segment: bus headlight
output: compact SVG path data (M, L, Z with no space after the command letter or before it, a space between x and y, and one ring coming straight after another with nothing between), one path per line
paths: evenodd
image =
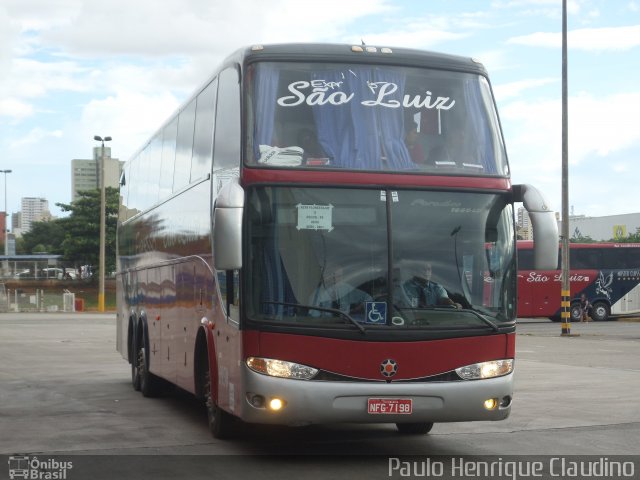
M256 357L248 357L246 360L246 365L255 372L270 376L293 379L308 380L312 378L318 373L317 369L304 365L280 360Z
M472 380L493 378L503 376L509 374L513 371L513 359L502 359L474 364L458 368L455 370L459 377L465 380Z

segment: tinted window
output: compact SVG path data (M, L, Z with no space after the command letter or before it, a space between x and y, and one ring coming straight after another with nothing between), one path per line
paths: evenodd
M517 252L518 270L533 270L534 265L534 261L533 249L518 249Z
M217 79L209 84L197 97L196 110L195 130L194 134L193 153L191 165L191 182L206 175L211 172L211 164L213 144L214 118L215 103L217 88Z
M160 176L159 199L161 200L171 195L173 187L173 178L175 162L176 139L177 135L178 119L174 118L163 130L162 160Z
M175 165L173 190L174 192L189 184L190 180L191 162L193 147L195 118L196 112L196 101L194 98L179 115Z
M601 268L621 269L636 268L640 267L640 249L633 247L620 247L614 248L603 249L603 264Z
M139 211L140 195L140 184L139 186L140 179L139 175L140 157L138 156L131 160L130 167L127 172L129 176L127 180L128 195L126 199L126 204L129 209L136 210L128 215L129 216L135 215Z
M227 69L220 74L220 88L218 98L218 103L216 117L216 131L215 136L214 167L217 169L239 167L240 159L241 142L240 135L240 100L239 77L236 69Z
M154 137L149 144L140 154L139 159L140 163L138 177L140 187L139 198L140 210L145 210L157 202L158 194L159 175L160 171L162 140L160 133Z
M602 261L602 249L592 248L572 248L570 251L570 263L571 269L594 269L603 268Z
M508 173L503 143L488 81L482 76L460 72L394 66L311 63L265 63L254 64L246 77L252 82L249 86L248 159L263 167L336 168L376 171L410 171L430 173L477 175L504 175Z

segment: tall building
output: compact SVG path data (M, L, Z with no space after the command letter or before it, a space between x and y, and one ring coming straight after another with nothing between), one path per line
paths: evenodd
M88 190L94 190L100 188L100 162L102 151L102 147L93 147L93 159L74 159L71 161L72 197L72 201L76 201L79 197L78 192ZM104 147L105 161L105 187L109 187L118 188L122 167L124 163L115 158L111 157L111 147Z
M50 220L52 216L49 210L48 200L43 198L29 197L22 197L21 203L20 230L23 234L31 230L32 223L42 221Z
M4 245L4 233L6 229L8 232L8 224L7 220L8 216L6 212L0 212L0 233L2 233L2 242Z
M13 234L19 237L20 237L22 233L21 230L21 224L22 214L19 210L18 212L14 212L11 217L11 230Z
M521 207L517 209L517 228L518 238L525 240L533 240L533 231L532 226L528 212L525 208Z

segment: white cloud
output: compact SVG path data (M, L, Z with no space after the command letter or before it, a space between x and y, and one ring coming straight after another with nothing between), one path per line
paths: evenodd
M417 29L409 31L392 31L376 34L368 34L360 36L353 36L349 38L347 43L354 43L359 44L361 39L370 45L375 45L396 47L400 46L405 47L428 49L444 42L461 39L469 35L461 34L442 30L424 29Z
M640 135L635 118L640 108L640 93L616 94L598 97L585 93L570 97L568 114L569 122L569 158L572 201L581 205L593 214L610 212L612 207L619 211L637 211L637 206L628 205L628 200L613 201L614 196L621 199L631 191L637 190L637 175L628 175L638 169L632 163L636 158L625 158L626 153L640 147ZM554 209L560 210L561 152L561 99L535 102L520 100L502 105L501 117L505 130L506 141L515 183L523 181L536 185L550 197ZM596 191L600 192L596 202L592 197ZM616 162L610 165L608 158L617 158ZM602 203L602 198L608 198L606 202Z
M485 63L492 77L509 150L515 180L524 179L555 195L559 188L560 164L560 100L545 97L558 81L547 48L559 48L561 3L557 0L507 0L486 2L485 11L467 11L455 1L440 15L438 8L418 1L402 2L387 0L328 0L316 3L293 0L243 0L239 2L216 0L77 0L1 0L0 5L0 118L7 126L0 134L0 143L6 149L12 143L9 169L34 161L65 179L47 182L61 188L68 183L68 160L90 155L94 135L111 135L114 155L126 160L215 68L226 54L245 44L287 42L359 42L450 51L459 48L461 54L475 56ZM640 45L640 26L632 24L640 3L626 0L614 9L604 0L569 0L570 26L602 28L575 28L569 32L569 47L589 52L620 51L609 65L610 56L574 55L576 61L597 62L607 89L590 77L589 83L578 84L578 75L570 76L574 88L593 89L570 99L570 158L579 184L589 184L590 162L606 161L624 183L637 174L637 167L622 154L629 151L636 161L639 143L632 111L640 111L636 93L619 93L634 88L638 70L631 49ZM48 194L30 190L36 182L25 182L22 195ZM629 73L620 77L612 72L622 64ZM598 97L596 88L609 93ZM614 28L627 20L631 25ZM527 45L533 48L516 48L512 45ZM594 202L584 195L585 205ZM571 68L589 68L571 63ZM402 18L410 8L411 17Z
M623 150L635 143L640 142L640 129L638 129L637 114L640 109L640 92L627 94L623 93L599 97L584 93L570 99L569 106L569 114L570 124L574 127L568 132L576 138L573 151L578 162L587 155L594 153L603 156ZM572 121L572 117L576 118Z
M586 28L569 31L567 35L567 44L568 48L573 49L597 52L608 51L625 51L640 46L640 25L631 25L633 26L592 28ZM507 44L523 45L534 47L560 48L562 44L562 37L561 33L537 32L532 34L509 38Z
M559 82L559 79L555 78L542 78L538 79L527 79L499 85L494 85L493 88L497 101L501 101L521 95L524 91Z
M569 132L569 155L571 163L578 164L591 155L605 156L623 150L640 141L640 131L637 127L637 113L640 109L640 93L616 94L599 97L584 93L570 98L568 104ZM530 152L527 156L534 155L539 156L544 166L547 158L554 166L560 151L561 117L561 105L559 99L534 102L519 101L504 105L501 109L501 116L504 122L512 123L511 128L515 130L515 137L509 141L510 150L515 150L521 155Z
M84 143L90 142L94 135L110 136L114 139L112 145L115 157L117 151L124 161L129 158L169 116L178 106L180 102L168 92L153 94L146 94L134 91L121 91L115 95L99 100L93 100L84 107L79 128L79 141Z
M33 106L27 103L23 102L15 98L7 97L5 98L0 98L0 116L10 117L14 119L20 119L25 118L33 114Z
M56 130L48 131L41 128L34 128L24 136L11 141L9 144L9 149L19 149L42 143L52 138L61 138L63 134L62 130Z
M300 2L293 0L245 0L241 2L231 2L220 0L164 0L160 9L156 0L112 0L108 2L85 2L71 25L42 32L44 41L64 47L65 51L74 55L113 55L117 54L151 56L207 54L225 54L247 43L261 43L297 40L301 42L322 39L329 40L343 37L347 26L355 19L382 12L391 9L384 0L354 0L347 2L336 0L326 0L321 3L311 3L300 9Z

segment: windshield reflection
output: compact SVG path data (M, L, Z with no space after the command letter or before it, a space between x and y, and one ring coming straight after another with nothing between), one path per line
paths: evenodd
M247 313L251 319L268 322L347 329L352 328L485 328L495 330L497 324L514 319L513 300L515 286L513 212L502 196L493 194L436 192L412 190L385 191L318 188L259 187L250 191L248 204L250 259L245 276ZM388 215L387 202L391 202Z
M430 173L503 176L508 174L503 142L491 92L487 79L476 74L432 69L360 64L260 62L250 66L248 72L250 99L247 106L251 134L248 139L249 165L267 168L338 169L377 171L409 171Z

